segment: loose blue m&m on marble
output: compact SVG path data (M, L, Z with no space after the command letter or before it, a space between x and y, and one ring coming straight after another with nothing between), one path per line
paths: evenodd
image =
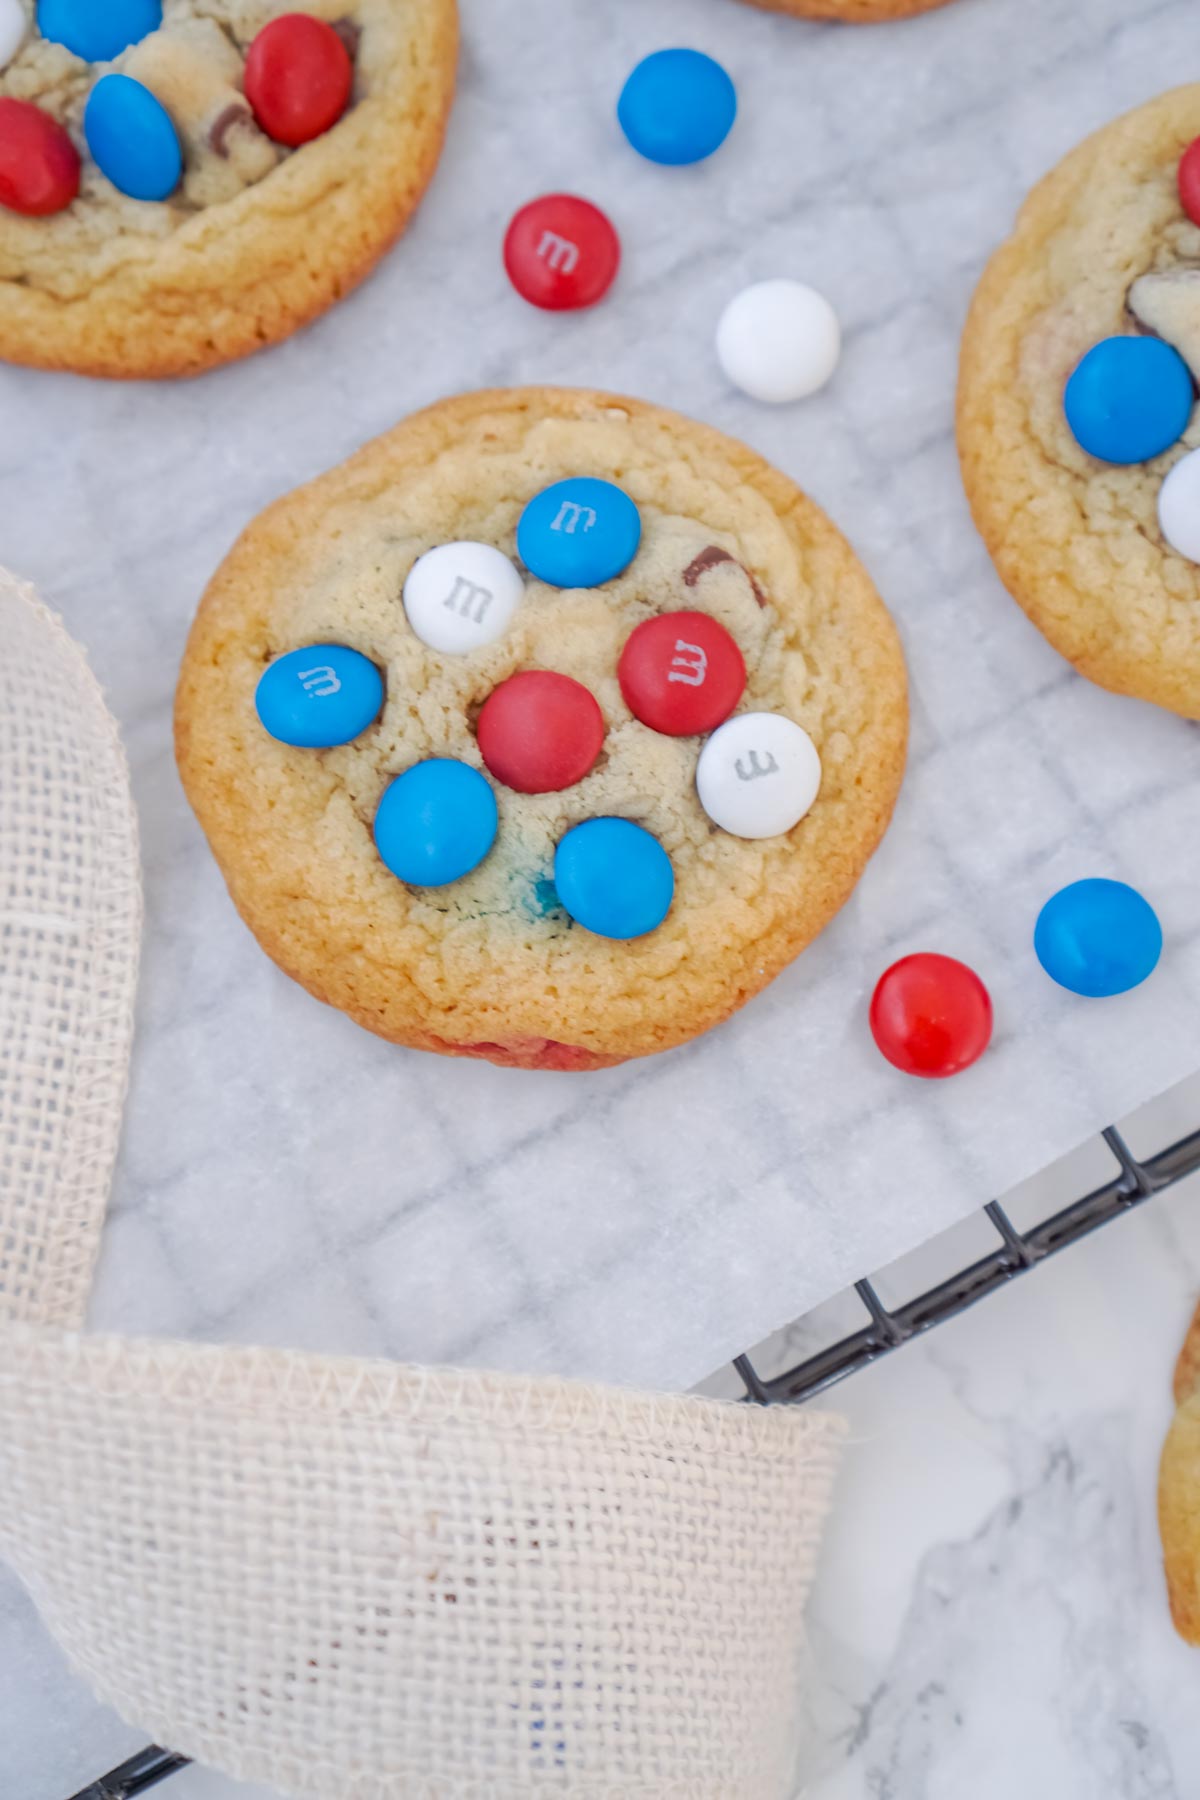
M631 821L612 817L591 818L569 830L558 844L554 866L554 883L560 902L572 919L597 935L618 941L644 936L661 924L670 908L674 892L674 875L670 858L654 836Z
M723 67L709 56L690 48L672 48L653 53L641 61L627 78L618 101L618 121L632 147L649 160L664 165L689 165L709 156L724 142L735 120L737 105L735 85Z
M454 759L432 758L415 765L390 783L378 806L374 827L375 841L383 862L400 880L414 886L435 887L452 883L473 870L491 850L498 829L497 801L489 784L473 767Z
M269 665L258 682L255 699L257 714L265 730L280 742L299 748L327 748L348 743L362 733L380 713L384 698L384 682L378 667L361 653L345 646L318 644L291 651Z
M1064 398L1067 422L1078 443L1088 453L1111 464L1128 465L1153 459L1176 443L1188 426L1195 398L1192 376L1180 353L1159 338L1120 336L1101 341L1085 354L1067 381Z
M542 490L527 504L519 520L516 537L518 554L533 576L559 589L595 587L615 577L627 567L637 552L641 536L641 519L634 501L616 484L589 476L564 479Z
M126 75L115 73L103 76L91 91L84 113L84 130L89 148L100 170L123 193L138 200L155 201L166 199L178 185L182 172L182 155L178 136L168 113L148 87Z
M1057 984L1084 997L1108 997L1128 991L1146 980L1158 963L1163 943L1161 926L1153 908L1137 890L1121 882L1092 877L1065 886L1044 905L1035 925L1034 948L1041 965Z
M159 28L162 23L162 0L38 0L37 25L43 38L63 45L82 60L93 62L110 62L125 49Z

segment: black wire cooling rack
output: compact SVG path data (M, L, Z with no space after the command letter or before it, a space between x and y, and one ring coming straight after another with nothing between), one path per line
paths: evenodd
M1028 1230L1017 1230L998 1201L983 1209L998 1238L996 1249L896 1309L885 1306L870 1278L854 1284L869 1322L783 1373L765 1379L744 1354L733 1361L749 1402L762 1405L802 1403L939 1324L954 1318L990 1293L1200 1168L1200 1129L1148 1158L1136 1158L1118 1129L1110 1126L1101 1135L1119 1165L1116 1176ZM153 1745L72 1796L72 1800L133 1800L187 1765L187 1758Z

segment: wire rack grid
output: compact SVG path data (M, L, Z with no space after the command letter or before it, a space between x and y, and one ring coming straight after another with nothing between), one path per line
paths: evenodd
M994 1250L894 1309L884 1305L872 1279L860 1279L854 1286L868 1319L863 1326L784 1372L768 1378L761 1375L747 1354L733 1360L749 1404L801 1404L932 1328L951 1319L1022 1274L1189 1175L1200 1170L1200 1128L1148 1157L1137 1158L1116 1126L1101 1133L1118 1166L1114 1177L1027 1230L1018 1230L998 1201L983 1208L998 1240ZM152 1745L73 1795L70 1800L135 1800L187 1765L188 1758Z

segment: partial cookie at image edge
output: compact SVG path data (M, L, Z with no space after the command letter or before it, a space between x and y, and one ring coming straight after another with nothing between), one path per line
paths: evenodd
M953 0L741 0L762 10L813 20L856 24L885 23L915 17L951 4Z
M974 521L1005 587L1053 647L1084 676L1109 691L1156 704L1187 718L1200 718L1200 571L1170 550L1147 495L1156 496L1169 469L1196 443L1197 415L1178 444L1147 464L1125 467L1090 459L1074 440L1062 410L1066 377L1088 349L1108 336L1132 331L1125 303L1129 283L1161 257L1166 234L1196 239L1179 205L1176 177L1178 158L1200 131L1200 84L1168 91L1102 127L1072 150L1034 186L1021 207L1011 234L992 256L973 295L962 339L956 407L957 442L963 482ZM1047 409L1052 409L1053 456L1048 455L1030 418L1028 369L1048 365ZM1113 231L1100 252L1114 267L1097 275L1094 257L1072 282L1064 281L1072 243L1100 245L1096 209L1113 214ZM1142 218L1162 221L1141 243L1126 242Z
M199 374L280 342L324 313L365 279L402 234L425 192L439 160L454 92L458 45L457 0L420 0L420 17L401 78L360 100L330 131L306 145L235 199L206 207L157 245L153 257L116 260L81 298L60 299L19 279L0 279L0 361L109 379L152 379Z

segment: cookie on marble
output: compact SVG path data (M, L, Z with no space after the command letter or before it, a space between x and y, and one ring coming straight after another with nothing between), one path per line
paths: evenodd
M747 0L761 9L809 19L851 23L885 22L913 17L948 4L951 0Z
M1200 365L1200 199L1186 153L1200 133L1200 84L1169 92L1110 124L1077 148L1030 194L1012 235L992 260L974 297L963 340L958 400L958 440L965 484L974 517L1004 583L1049 641L1084 675L1112 691L1137 696L1190 718L1200 717L1200 544L1192 524L1199 467L1186 460L1200 442L1193 387Z
M0 45L0 359L108 377L176 376L196 373L275 343L318 315L361 281L402 231L435 169L453 91L457 41L456 0L306 0L294 9L270 0L38 0L7 0L24 15L24 29Z
M1173 1621L1180 1635L1191 1644L1200 1645L1200 1312L1197 1308L1176 1365L1173 1388L1177 1409L1166 1439L1160 1465L1158 1507L1168 1594Z
M243 918L275 961L313 994L394 1042L532 1068L591 1070L677 1045L718 1023L764 987L817 935L847 899L887 825L902 775L907 735L906 673L893 624L861 565L831 522L786 478L736 441L641 402L583 391L536 388L463 395L414 416L333 471L275 504L248 528L210 584L189 637L176 699L176 752L185 788Z

